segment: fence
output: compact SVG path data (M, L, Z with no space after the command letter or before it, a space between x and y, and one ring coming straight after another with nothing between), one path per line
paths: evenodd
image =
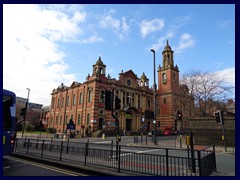
M111 142L110 144L106 144L90 142L77 142L61 141L45 140L29 139L16 139L15 153L44 158L57 160L66 162L70 162L78 164L98 166L110 168L117 170L118 172L127 171L143 174L166 176L203 176L209 175L216 169L215 154L214 149L211 151L203 150L205 151L194 151L194 157L189 157L189 152L185 150L177 149L151 148L120 146L118 148Z

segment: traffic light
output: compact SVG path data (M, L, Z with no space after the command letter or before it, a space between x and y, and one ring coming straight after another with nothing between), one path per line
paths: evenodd
M178 111L177 114L177 120L182 121L182 115L180 111Z
M224 124L223 115L223 110L221 111L222 110L217 110L215 113L216 122L219 123Z
M111 100L112 96L111 91L107 91L106 89L105 94L105 110L111 110L112 109L111 106Z
M117 110L121 109L121 101L116 95L115 102L115 110Z
M20 111L20 115L23 116L25 116L25 113L26 109L24 108L23 107Z

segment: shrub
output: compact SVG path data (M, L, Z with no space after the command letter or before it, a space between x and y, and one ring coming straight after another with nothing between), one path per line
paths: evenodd
M56 128L49 127L47 130L48 133L56 133Z
M30 132L32 132L34 130L34 126L30 124L27 124L25 127L25 131Z

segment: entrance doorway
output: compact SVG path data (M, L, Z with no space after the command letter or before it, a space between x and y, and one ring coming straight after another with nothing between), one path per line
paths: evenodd
M148 121L147 124L147 132L151 131L150 130L150 121Z
M103 118L99 118L99 124L98 128L100 131L103 127Z
M131 131L131 127L132 119L126 119L126 129L127 131Z

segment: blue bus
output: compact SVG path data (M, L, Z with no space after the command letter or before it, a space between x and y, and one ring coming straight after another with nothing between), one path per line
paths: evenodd
M3 89L3 130L3 156L7 155L11 155L14 149L15 137L16 137L15 133L16 119L16 97L15 93L8 90Z

